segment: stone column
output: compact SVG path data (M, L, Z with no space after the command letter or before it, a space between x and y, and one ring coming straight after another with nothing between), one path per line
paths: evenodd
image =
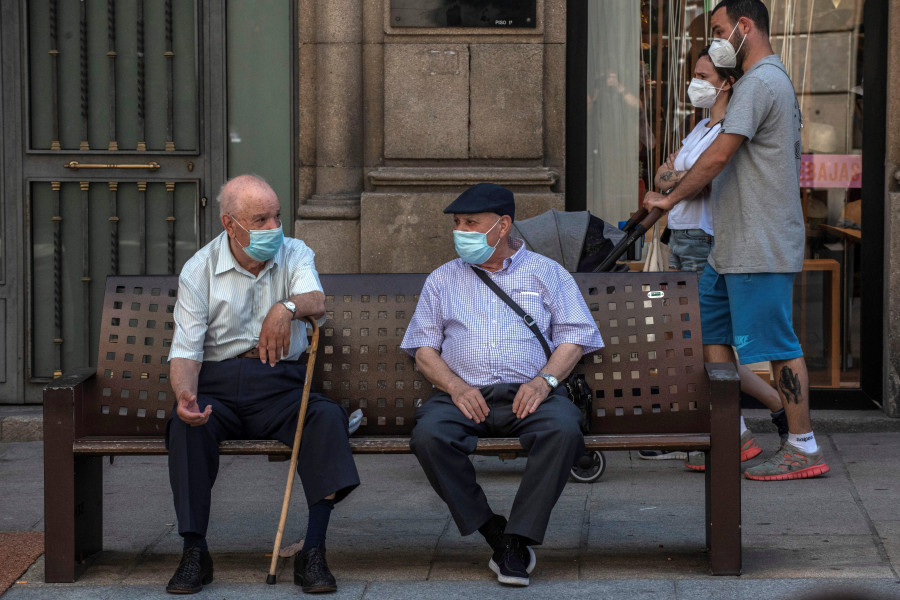
M301 76L301 87L313 84L315 91L314 171L306 164L305 183L314 177L314 185L308 185L313 191L299 207L295 227L297 234L318 254L317 267L321 273L359 272L359 204L363 183L363 101L362 64L363 0L321 0L300 4L308 9L301 19L308 18L314 13L315 80ZM304 128L301 116L301 137L306 136L308 144L314 133ZM311 60L301 46L301 64L309 64Z

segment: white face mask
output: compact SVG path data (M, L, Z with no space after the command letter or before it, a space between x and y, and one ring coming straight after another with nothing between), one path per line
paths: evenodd
M712 107L715 103L718 95L723 89L714 87L709 81L693 78L688 88L688 95L693 106L699 108L707 109Z
M715 66L721 68L734 68L737 63L737 52L739 52L746 38L746 33L737 50L731 45L730 40L737 28L737 23L728 38L729 39L714 38L711 43L708 51L710 58Z

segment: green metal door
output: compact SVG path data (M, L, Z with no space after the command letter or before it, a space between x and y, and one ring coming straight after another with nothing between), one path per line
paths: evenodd
M266 177L280 196L287 234L291 234L294 120L296 108L293 3L275 0L25 0L0 3L0 122L0 234L0 338L4 339L0 368L0 404L40 402L42 385L64 372L95 364L103 290L107 274L175 274L195 251L222 230L214 196L227 177L250 171Z

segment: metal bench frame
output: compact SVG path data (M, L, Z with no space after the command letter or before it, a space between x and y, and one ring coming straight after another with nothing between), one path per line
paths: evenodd
M584 358L575 369L584 374L595 393L590 435L584 437L588 450L706 450L706 537L712 574L736 575L741 573L739 402L739 379L732 364L703 364L696 275L685 273L587 273L574 276L608 346ZM174 404L166 359L174 330L172 316L177 293L177 276L111 276L106 283L97 369L81 369L66 374L45 386L44 408L46 582L74 582L93 556L102 550L102 456L165 455L164 425ZM366 417L350 444L355 453L407 454L415 408L429 397L432 387L418 372L411 357L398 348L426 277L420 274L321 275L326 295L327 318L321 336L313 388L342 403L350 411L361 407ZM289 456L291 449L278 441L227 441L219 447L222 454ZM517 439L481 439L477 447L480 453L511 455L522 451Z

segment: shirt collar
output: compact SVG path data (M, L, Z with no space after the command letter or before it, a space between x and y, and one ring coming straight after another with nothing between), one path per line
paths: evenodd
M510 236L507 246L515 251L512 255L504 260L502 266L497 272L509 270L519 265L524 258L526 251L524 241L521 239ZM460 259L458 259L464 266L468 267L469 265ZM482 269L482 267L476 265L476 268Z
M253 275L250 273L239 264L232 253L227 232L223 231L220 235L218 240L219 248L215 271L215 275L219 275L233 269L238 272L252 277ZM270 269L276 269L281 259L284 248L284 244L282 244L275 256L267 262L260 274L261 275Z

